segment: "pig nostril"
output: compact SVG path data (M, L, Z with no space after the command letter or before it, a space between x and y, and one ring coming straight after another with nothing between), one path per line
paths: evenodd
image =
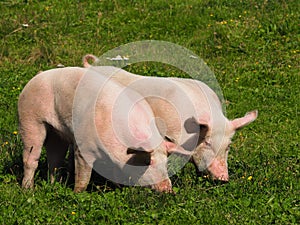
M227 176L223 176L219 178L220 181L224 183L225 183L229 182L229 178Z
M212 177L214 182L227 183L229 182L229 178L226 176L222 176L218 177L214 176Z

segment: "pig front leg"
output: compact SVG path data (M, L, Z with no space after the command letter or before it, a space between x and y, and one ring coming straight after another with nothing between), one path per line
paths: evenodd
M23 156L24 172L24 176L22 182L22 187L27 188L33 188L34 184L34 173L38 166L38 162L40 158L41 152L42 147L46 137L46 129L44 123L34 122L30 121L24 121L20 122L20 124L19 128L21 137L23 141L24 147Z
M74 150L75 170L75 183L74 192L77 193L84 191L85 191L90 180L92 171L92 167L88 164L83 156L77 146L74 146Z

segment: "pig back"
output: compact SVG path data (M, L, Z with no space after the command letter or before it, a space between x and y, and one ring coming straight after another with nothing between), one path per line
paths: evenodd
M83 73L82 68L70 67L65 68L53 69L38 74L30 80L24 88L19 97L18 106L19 116L19 120L23 121L26 120L30 120L50 125L51 126L61 133L71 135L72 126L71 125L73 98L78 83Z

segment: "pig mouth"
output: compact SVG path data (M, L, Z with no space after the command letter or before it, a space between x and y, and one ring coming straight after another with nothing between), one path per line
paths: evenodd
M226 183L229 182L229 178L228 174L224 173L225 174L219 174L217 175L213 173L208 169L208 172L211 176L213 181L217 181L222 183Z
M174 190L173 192L172 185L170 179L166 179L156 184L151 185L151 189L155 190L159 192L168 193L173 193L174 195Z

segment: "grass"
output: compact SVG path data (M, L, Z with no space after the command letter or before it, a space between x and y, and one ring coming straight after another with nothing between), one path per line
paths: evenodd
M300 103L299 50L299 4L296 0L272 1L203 0L141 1L31 1L7 0L0 3L1 18L0 23L0 165L0 224L171 224L296 224L300 223L299 196L299 142L300 130L299 107ZM20 186L22 175L22 144L17 133L17 102L18 96L23 87L38 71L53 68L60 63L66 66L81 66L82 56L89 52L98 55L125 43L149 39L169 41L183 46L191 50L204 59L215 74L227 103L227 116L231 118L242 116L245 112L255 109L259 109L259 117L255 122L237 133L230 152L228 161L231 180L228 184L220 184L203 177L197 177L192 165L188 165L172 179L177 195L160 194L147 189L136 187L115 188L105 183L98 185L91 183L90 191L78 194L73 193L71 187L66 184L49 184L44 153L36 177L36 186L34 191L25 191ZM142 74L151 75L170 75L162 66L148 63L130 69Z

